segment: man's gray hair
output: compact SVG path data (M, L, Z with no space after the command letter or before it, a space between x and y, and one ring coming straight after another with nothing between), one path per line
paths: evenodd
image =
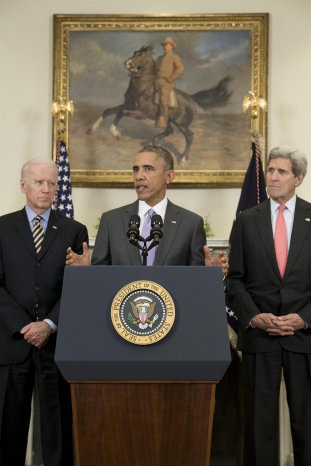
M140 153L145 152L149 152L157 154L159 157L164 163L165 169L168 170L174 170L174 160L172 155L167 149L163 147L158 145L154 145L150 144L145 146L137 152Z
M29 168L33 165L41 165L53 167L55 168L55 176L57 181L58 175L58 168L56 164L52 160L48 159L39 159L41 158L35 159L36 158L28 160L22 167L21 172L21 179L25 180L28 178L29 174Z
M304 177L307 171L307 160L305 155L301 152L286 145L281 145L283 146L278 146L272 149L269 154L268 159L268 166L270 161L270 160L278 158L290 159L292 167L292 171L295 177L302 175Z

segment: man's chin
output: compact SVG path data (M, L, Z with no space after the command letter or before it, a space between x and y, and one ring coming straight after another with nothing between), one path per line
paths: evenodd
M280 189L277 187L272 187L267 189L267 194L271 197L276 196L274 195L279 195Z
M42 210L46 210L50 208L52 204L53 203L47 202L43 203L38 204L38 206L36 207Z
M137 195L137 198L140 200L146 201L147 197L148 199L148 194L146 192L142 191L136 191Z

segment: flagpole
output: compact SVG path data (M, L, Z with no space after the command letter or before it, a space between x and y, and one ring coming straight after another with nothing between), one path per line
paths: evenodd
M56 154L54 154L55 162L58 168L58 186L57 195L55 198L53 205L53 209L68 217L73 218L74 214L72 198L72 193L70 171L69 159L66 144L66 137L65 130L68 117L68 113L73 114L74 110L73 100L65 100L61 97L58 98L60 99L52 101L51 110L54 120L54 134L56 137Z
M258 129L258 118L261 111L267 111L267 103L265 99L259 98L250 90L243 100L243 109L244 113L250 110L251 122L251 156L249 164L242 186L240 197L236 213L238 214L244 210L252 207L264 201L267 197L265 187L265 182L261 159L262 147L262 141ZM226 305L227 319L231 344L235 349L236 335L238 324L237 318L231 308L228 296L226 294Z

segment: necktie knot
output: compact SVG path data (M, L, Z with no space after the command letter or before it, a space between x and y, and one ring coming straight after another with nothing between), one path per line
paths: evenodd
M286 208L287 208L285 204L284 205L280 205L279 208L279 213L283 213Z
M38 215L34 218L35 224L35 225L39 223L41 224L41 219L43 218L39 215Z
M152 216L156 213L155 212L151 207L147 212L148 215L151 220Z

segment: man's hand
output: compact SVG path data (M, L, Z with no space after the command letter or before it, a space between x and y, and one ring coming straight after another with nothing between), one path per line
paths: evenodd
M255 327L265 330L269 335L274 336L284 336L293 335L296 330L304 329L305 325L305 322L299 315L295 313L282 316L275 316L274 314L266 313L262 313L257 315L251 320L251 324Z
M252 318L251 323L252 326L263 330L271 329L275 327L275 323L278 317L271 313L261 313L256 315L256 316Z
M217 257L211 258L210 253L209 247L206 245L204 246L205 264L207 266L221 266L222 268L222 272L224 276L227 274L228 268L228 263L227 259L222 251L218 251Z
M66 251L66 260L65 264L67 265L71 265L86 266L90 265L90 258L88 250L88 247L86 242L84 242L83 245L83 253L81 254L77 254L70 248L72 247L68 247Z
M52 333L52 329L48 323L44 321L38 322L33 322L24 327L20 334L24 334L24 339L29 343L40 349L47 343L49 337Z
M300 330L305 328L306 324L306 322L301 318L299 314L295 313L291 313L291 314L280 316L279 315L278 320L277 322L280 327L289 327L293 328L294 331Z

